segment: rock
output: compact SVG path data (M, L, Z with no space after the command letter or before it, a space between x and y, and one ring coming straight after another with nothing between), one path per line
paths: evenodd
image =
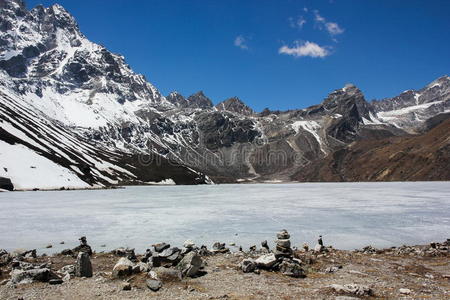
M258 267L265 268L267 269L272 267L277 261L277 259L273 253L269 253L271 254L266 254L259 257L255 260L255 262Z
M80 243L80 245L74 248L73 251L73 252L77 253L80 252L84 252L90 254L88 255L92 255L92 248L87 244L87 240L84 236L79 239Z
M201 256L207 256L211 254L211 253L207 248L205 245L203 245L200 247L200 251L199 249L198 254Z
M120 257L125 257L132 261L136 261L135 249L133 248L118 248L114 250L113 249L112 254L113 254Z
M408 295L411 294L411 290L406 288L400 288L399 290L400 294Z
M75 265L67 265L63 267L57 272L63 274L67 274L74 275L75 273Z
M267 240L265 240L261 242L261 246L266 249L269 250L270 250L268 244Z
M224 253L229 252L229 249L225 247L225 243L216 242L213 244L212 251L214 253Z
M239 264L239 268L245 273L250 273L255 271L257 266L254 260L252 259L245 259Z
M280 240L286 239L290 239L290 236L286 229L284 229L278 233L277 234L277 239L282 239Z
M255 252L257 248L256 245L253 245L249 247L249 251L251 252Z
M66 282L70 280L71 278L71 274L67 273L62 279L65 283Z
M324 247L322 245L318 244L316 244L314 248L314 251L319 253L323 251L324 249Z
M182 274L180 270L176 268L175 269L162 267L156 267L158 268L153 268L148 274L151 278L155 280L166 281L178 281L182 279Z
M170 244L164 243L157 243L159 244L154 244L153 246L155 251L159 253L163 251L168 248L170 248Z
M65 249L60 252L61 255L72 256L74 255L74 253L72 249Z
M44 248L48 248L47 249L54 247L50 244L49 244Z
M93 275L92 265L90 260L90 256L89 253L85 252L79 252L77 257L77 261L75 267L75 276L80 277L92 277Z
M37 257L35 249L31 250L20 249L16 249L10 254L12 258L35 258Z
M14 186L9 178L1 177L0 178L0 189L11 191L13 191L14 190Z
M132 288L130 283L128 282L123 282L122 285L122 290L127 291L131 290Z
M344 293L353 294L357 296L369 296L372 294L372 290L367 286L354 284L345 284L347 285L332 284L330 287L339 293Z
M282 274L288 276L296 278L305 277L305 273L301 266L298 262L292 260L284 259L280 265L279 264L279 269Z
M153 255L151 250L149 249L147 249L141 260L142 262L147 263L152 256Z
M16 269L12 271L11 272L11 278L10 283L13 284L20 284L31 283L36 281L43 282L48 282L50 279L57 278L57 276L51 272L51 270L47 268L43 268L45 269L40 269L22 270Z
M187 240L183 243L183 247L188 248L193 248L195 247L195 243L191 240Z
M150 268L149 267L146 263L140 262L138 263L132 267L132 271L134 274L141 273L145 273L149 272Z
M63 280L59 278L54 278L56 279L50 279L49 282L50 285L58 285L63 283L64 282Z
M146 281L146 284L149 289L155 292L159 290L162 286L162 282L158 280L150 279Z
M115 278L119 278L127 276L132 275L133 271L133 262L132 262L127 258L122 256L113 268L112 275Z
M194 252L190 252L178 263L177 268L181 271L182 277L193 277L198 274L199 271L202 266L202 261L201 256Z
M325 269L325 273L333 273L339 270L340 269L342 269L342 266L338 265L340 266L331 266Z
M65 242L63 241L61 241L60 244L65 244Z

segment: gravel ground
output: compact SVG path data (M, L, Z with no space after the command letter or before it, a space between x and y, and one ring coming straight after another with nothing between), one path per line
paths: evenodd
M351 299L342 296L351 296L358 299L355 295L339 294L330 287L331 284L359 284L369 286L373 292L373 296L359 297L361 299L450 299L450 261L448 252L436 257L430 257L412 254L396 255L386 251L378 254L369 254L352 251L332 250L325 254L297 252L296 256L304 261L303 267L307 272L307 278L291 278L276 272L263 271L259 274L243 272L236 267L244 257L256 257L256 254L244 253L236 253L220 254L204 257L206 274L199 277L180 280L164 281L163 286L158 292L153 292L146 287L145 282L148 278L148 274L139 274L124 279L131 283L132 289L128 291L121 290L124 280L112 279L111 271L118 258L111 254L94 254L92 261L94 269L94 278L74 278L60 285L50 285L46 283L36 283L13 286L4 285L0 287L0 299L139 299L309 299ZM51 261L53 270L57 270L64 265L73 264L75 260L69 256L58 255L51 257L38 257L32 262L39 263ZM9 270L4 266L0 276L0 281L8 278ZM333 266L343 266L332 274L324 271ZM411 294L401 294L399 289L409 289Z

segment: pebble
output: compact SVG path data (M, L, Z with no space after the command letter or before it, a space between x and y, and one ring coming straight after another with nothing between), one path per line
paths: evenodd
M402 288L400 289L399 290L400 294L408 295L411 294L411 290L406 288Z

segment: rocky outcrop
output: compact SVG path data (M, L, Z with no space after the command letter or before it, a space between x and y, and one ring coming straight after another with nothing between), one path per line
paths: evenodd
M9 178L0 177L0 189L11 191L15 190L14 189L14 186Z

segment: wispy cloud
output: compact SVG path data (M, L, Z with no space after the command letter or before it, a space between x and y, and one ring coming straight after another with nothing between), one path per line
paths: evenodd
M311 57L315 58L319 57L322 58L330 55L330 51L325 47L320 46L313 42L307 41L303 42L295 41L293 47L286 46L282 46L279 50L279 54L283 54L290 55L296 57Z
M291 17L289 18L288 19L290 26L290 27L295 28L302 29L305 24L307 23L306 19L302 16L300 16L296 19Z
M329 22L322 16L320 14L318 10L314 10L315 20L317 24L318 24L320 29L326 29L329 34L333 36L341 34L344 32L344 28L340 27L338 23L334 22Z
M244 50L248 50L249 48L247 44L247 40L241 35L240 35L236 37L234 41L234 45L239 48Z

